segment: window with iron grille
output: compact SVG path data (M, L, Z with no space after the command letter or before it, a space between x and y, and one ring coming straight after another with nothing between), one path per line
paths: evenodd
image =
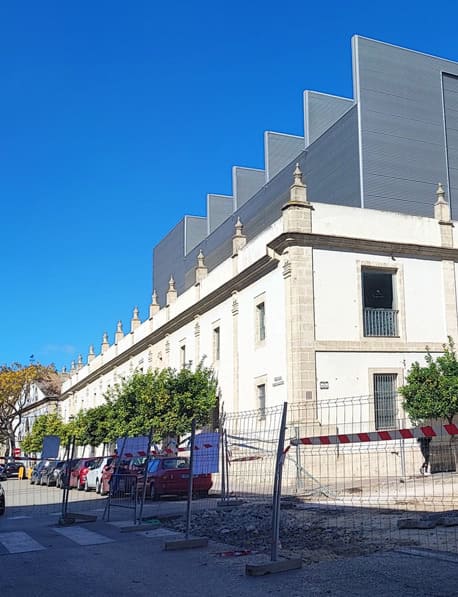
M397 401L397 374L374 374L373 380L374 384L374 400L375 422L375 426L377 430L382 429L391 429L396 427Z
M394 273L390 271L378 271L371 269L362 271L363 314L364 328L364 336L393 337L398 336L398 312L395 308L394 283Z

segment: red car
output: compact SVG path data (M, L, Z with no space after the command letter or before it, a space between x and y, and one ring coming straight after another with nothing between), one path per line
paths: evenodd
M116 466L118 466L118 471L119 479L124 479L125 475L130 476L137 477L136 472L131 470L129 466L130 462L130 459L127 460L123 459L119 462L119 465L116 457L113 457L109 463L104 468L102 472L101 484L101 488L100 495L107 495L110 489L110 484L114 471L115 473ZM119 482L118 484L118 490L119 488ZM120 486L123 486L122 482Z
M94 462L98 460L98 458L82 458L84 459L79 459L71 470L70 476L69 487L72 488L76 488L79 490L83 490L85 486L87 473L89 469Z
M189 465L189 459L186 457L161 457L151 460L148 464L148 470L146 484L146 497L153 499L157 499L162 495L187 495L188 491L188 484L190 472ZM202 497L207 497L212 484L212 478L211 474L200 474L193 477L193 494ZM138 491L140 494L143 490L143 476L139 474L138 485Z

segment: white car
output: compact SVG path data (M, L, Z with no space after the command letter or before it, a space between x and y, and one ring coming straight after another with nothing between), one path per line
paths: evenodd
M107 456L96 459L88 471L84 488L86 492L92 489L95 489L97 493L101 492L102 473L104 468L108 464L110 464L113 458L112 456Z

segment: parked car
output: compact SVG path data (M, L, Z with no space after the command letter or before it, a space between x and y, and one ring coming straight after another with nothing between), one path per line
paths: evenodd
M61 469L64 464L64 461L51 461L48 466L43 468L41 473L41 477L40 481L42 485L53 486L57 485L57 480Z
M97 459L98 458L83 458L78 460L71 470L70 477L69 488L76 488L81 491L85 486L88 470Z
M4 481L7 480L7 474L4 465L0 465L0 481Z
M158 498L163 495L186 495L188 491L188 484L190 472L189 465L189 459L186 457L176 457L172 458L164 457L155 458L148 463L148 469L146 483L146 496L153 500ZM201 497L207 497L212 485L212 478L211 474L200 474L193 477L193 493ZM143 490L143 476L139 475L137 488L140 494Z
M4 514L6 509L6 503L5 492L1 484L0 485L0 516Z
M52 463L48 460L40 460L34 467L30 479L30 484L41 485L42 474L45 469Z
M123 459L119 460L115 457L113 457L110 463L105 466L102 473L102 478L100 494L103 495L107 495L110 490L110 485L112 477L116 469L119 476L118 480L123 479L127 476L137 478L137 473L132 471L129 467L131 459ZM119 490L119 483L117 488Z
M70 473L72 469L77 463L80 459L74 459L70 460L66 460L63 464L59 471L56 477L56 487L62 489L64 488L65 484L69 481Z
M105 467L110 465L113 459L113 456L106 456L95 460L93 464L90 466L86 476L86 481L84 487L85 491L95 489L96 493L101 493L102 485L102 479L103 471Z
M19 472L20 467L25 467L24 463L20 461L10 461L5 463L4 467L7 477L17 477Z

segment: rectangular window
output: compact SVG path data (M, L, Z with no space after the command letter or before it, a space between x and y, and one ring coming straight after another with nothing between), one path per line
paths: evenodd
M183 368L186 366L186 347L187 346L183 345L181 346L180 347L180 367Z
M265 316L265 302L261 302L256 305L256 323L257 337L257 341L260 342L264 341L266 337Z
M374 400L375 422L375 426L377 430L382 429L391 429L396 427L396 420L397 408L396 404L397 392L397 374L374 374Z
M257 390L257 401L259 412L259 418L261 419L265 419L266 417L266 385L264 384L260 384L256 386Z
M398 336L398 312L395 308L395 299L393 287L394 277L393 272L387 271L378 271L370 269L362 272L363 313L364 329L364 336L387 337L394 337Z
M220 327L215 327L213 330L213 358L214 362L216 362L220 360Z

